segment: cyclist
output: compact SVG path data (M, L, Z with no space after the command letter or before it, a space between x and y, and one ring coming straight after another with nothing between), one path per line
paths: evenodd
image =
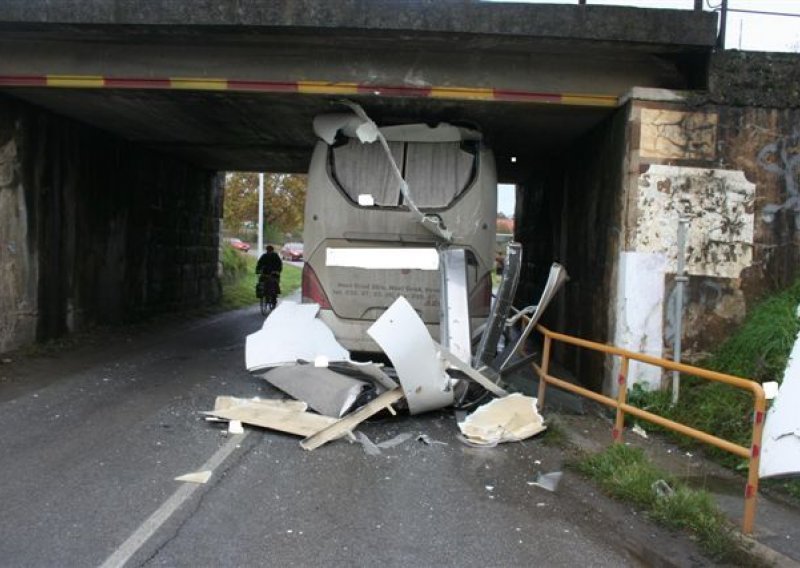
M256 274L262 274L273 273L280 274L282 270L282 261L279 256L275 251L273 246L270 245L266 247L266 252L262 254L257 263L256 270Z

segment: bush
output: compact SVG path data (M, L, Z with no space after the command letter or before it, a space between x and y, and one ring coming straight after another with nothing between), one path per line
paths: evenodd
M228 284L236 282L244 276L248 271L248 258L246 253L242 253L227 245L223 245L222 260L223 271L222 276L223 284Z

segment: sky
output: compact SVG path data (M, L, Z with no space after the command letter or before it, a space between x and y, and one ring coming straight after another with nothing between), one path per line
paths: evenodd
M726 49L738 49L754 51L779 51L800 52L800 17L793 17L729 12L726 34ZM729 9L737 9L789 13L800 15L800 0L728 0ZM693 9L695 0L587 0L588 5L617 5L650 8ZM514 185L499 184L498 189L498 211L510 217L514 214ZM493 1L539 3L577 4L578 0L486 0ZM709 10L720 5L721 0L703 0L704 8Z
M725 48L761 51L785 51L800 52L800 17L776 16L729 12ZM729 0L728 5L730 10L737 9L789 13L800 16L800 0ZM588 5L615 5L651 8L693 9L695 0L587 0ZM518 2L551 4L578 4L578 0L485 0L490 1ZM721 4L721 0L703 0L704 8L708 10Z

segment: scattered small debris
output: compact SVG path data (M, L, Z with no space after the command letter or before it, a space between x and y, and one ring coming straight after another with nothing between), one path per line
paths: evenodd
M663 479L659 479L652 483L651 488L654 492L659 498L668 498L673 496L675 492L673 488Z
M443 445L448 445L448 443L432 439L431 437L425 434L421 434L417 436L416 440L422 442L427 445L432 445L436 444Z
M361 432L357 432L356 435L356 441L361 444L366 454L373 456L376 456L381 454L380 448L370 440L368 436Z
M10 358L4 358L0 360L3 364L9 364L13 363L13 360Z
M563 472L559 471L552 472L543 474L538 472L533 482L528 482L529 485L537 486L551 492L555 492L563 475Z
M203 471L199 471L186 474L175 478L175 481L187 482L199 484L206 484L212 475L212 470L205 470Z
M241 420L230 420L228 426L228 434L243 434L244 432L243 426Z
M388 449L399 445L405 442L411 438L414 435L410 433L402 433L388 440L378 443L377 446L382 449Z
M648 439L648 435L646 431L638 424L635 424L631 429L632 432L645 439Z

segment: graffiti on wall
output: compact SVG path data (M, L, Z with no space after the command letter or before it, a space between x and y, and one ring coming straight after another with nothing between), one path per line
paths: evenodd
M644 158L713 160L716 156L716 144L718 116L714 113L690 113L671 110L643 108L640 117L641 121L639 151L640 156Z
M781 138L763 147L759 152L757 158L758 163L761 168L782 178L784 185L786 198L782 204L768 204L763 207L762 218L769 223L773 221L777 213L783 210L795 214L795 228L800 230L800 128L791 135Z
M677 238L679 219L683 217L689 220L686 244L686 272L691 275L738 278L742 270L752 264L755 184L748 182L742 171L658 165L653 164L639 177L638 212L632 247L637 252L662 253L666 255L666 272L677 272Z

